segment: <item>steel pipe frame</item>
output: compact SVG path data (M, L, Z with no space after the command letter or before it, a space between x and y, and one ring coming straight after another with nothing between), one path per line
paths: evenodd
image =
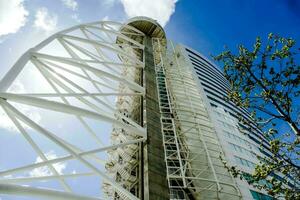
M183 188L187 188L187 181L186 183L185 173L182 155L180 149L180 142L178 139L177 132L175 127L174 120L173 118L169 118L165 116L164 117L162 113L161 120L161 128L163 136L164 153L165 157L165 164L166 162L168 184L170 189L170 197L172 193L172 184L171 186L172 180L172 175L173 174L169 172L170 170L169 161L175 160L179 162L179 169L172 173L178 173L180 171L180 175L176 177L183 181ZM154 59L156 59L155 56L159 56L160 61L161 62L156 64L155 69L156 67L157 79L158 79L164 80L162 84L164 88L162 92L166 92L166 96L168 103L166 103L167 107L169 107L169 113L168 113L170 116L174 114L172 111L173 111L171 104L169 92L167 89L167 83L166 78L162 77L159 77L158 72L162 72L164 76L165 75L165 71L164 60L161 54L162 50L162 47L159 39L152 39L153 46L157 45L156 49L160 53L154 54ZM168 154L167 146L172 139L172 144L176 143L175 144L176 148L175 152L169 155ZM160 91L162 89L159 87L161 83L157 80L157 90L159 102L160 111L165 114L162 110ZM175 135L167 141L164 132L166 130L170 130ZM167 123L163 122L165 120L164 119L172 122L171 123ZM167 124L168 127L163 126ZM173 155L177 155L175 157L175 159Z
M143 36L145 34L133 27L119 23L111 21L106 21L104 22L95 22L78 25L72 27L59 32L49 37L34 47L26 51L17 61L13 66L2 79L0 82L0 90L1 92L6 91L21 71L26 63L29 59L30 55L32 52L36 52L38 51L47 45L59 36L59 35L69 33L75 30L80 28L82 26L88 25L107 24L111 24L120 26L128 28L138 33L138 34ZM130 34L132 33L127 33Z
M61 147L69 153L79 161L87 167L89 168L115 187L124 194L130 198L134 200L138 200L138 198L137 198L124 188L109 177L103 172L101 171L87 160L78 155L73 149L57 138L54 134L47 130L43 128L39 125L30 119L12 106L4 100L0 99L0 104L8 109L19 119L23 122L43 135L54 142L56 144Z
M42 159L42 162L0 172L0 175L9 175L18 172L44 166L48 166L54 175L42 177L33 177L1 179L0 181L20 182L56 179L63 183L64 178L86 176L96 174L101 176L126 197L132 199L137 199L136 197L90 163L86 158L91 158L99 160L94 154L100 152L125 146L138 143L146 139L145 129L132 122L133 125L122 123L107 113L102 113L92 111L71 105L66 99L66 97L80 98L87 97L91 97L96 98L102 96L144 96L144 88L138 85L130 80L90 66L88 63L92 63L101 64L109 68L114 67L134 67L138 69L142 69L144 65L141 61L123 51L113 42L97 41L90 38L84 38L68 35L73 31L83 29L83 30L96 29L105 32L105 34L115 34L125 40L134 44L133 48L144 49L143 45L136 42L112 27L113 26L126 27L134 32L123 33L143 36L144 34L133 27L114 22L106 21L108 22L96 22L75 26L57 33L51 36L36 46L24 53L8 72L0 82L0 104L20 131ZM83 121L81 117L90 117L99 120L106 121L124 128L141 136L142 138L119 144L88 151L83 151L71 144L59 138L34 122L6 101L12 101L66 113L77 116L86 129L91 132L90 127ZM37 63L38 59L45 60L44 62L49 64L51 59L56 62L63 63L79 68L84 72L85 76L63 67L56 65L62 69L89 81L97 88L99 93L88 93L86 90L81 93L76 93L67 89L68 93L61 93L54 84L54 76L48 77L49 73L49 69L42 69L39 67L40 72L45 75L48 82L57 93L14 94L5 92L11 85L22 70L29 60ZM0 183L0 193L6 194L25 195L55 199L100 199L71 193L45 189L36 188ZM48 160L45 155L33 141L19 121L21 121L45 136L71 154L69 156ZM130 59L133 64L124 64L115 62L103 61L103 57L91 54L91 53L70 41L70 40L83 42L92 45L107 49ZM65 161L75 159L85 165L93 171L92 173L61 175L56 173L53 164ZM136 92L131 93L109 92L104 93L99 89L98 85L106 86L104 84L92 79L87 72L88 71L96 75L100 80L104 76L119 83L126 84ZM73 59L47 55L39 53L39 51L56 39L61 42L68 53ZM73 52L66 44L70 45L80 51L84 54L89 56L92 60L82 59ZM41 99L47 97L60 97L64 103L60 103L43 99ZM96 25L101 25L101 28L97 28ZM66 191L70 191L66 186ZM115 87L110 89L116 90Z
M53 164L70 160L75 159L72 155L67 155L69 156L66 156L49 160L20 167L12 169L2 172L0 172L0 175L5 176L5 175L9 175L13 173L20 172L37 168L45 166L49 164ZM142 138L142 139L133 140L128 142L115 145L113 145L92 150L88 151L82 151L77 155L86 158L88 158L89 155L93 155L93 154L109 150L114 149L121 147L124 147L131 144L136 144L144 141L146 140ZM1 181L4 181L6 179L1 179Z
M109 122L119 126L120 127L132 132L140 136L144 137L146 136L146 132L144 128L131 126L131 125L124 124L117 120L110 117L106 114L100 114L89 110L74 106L68 105L61 103L44 99L33 97L16 94L8 93L0 93L0 97L7 100L15 102L33 106L47 109L59 112L81 116L103 121Z
M217 173L214 168L214 164L212 160L208 149L205 138L206 136L203 135L201 128L202 124L199 123L199 119L195 120L198 113L199 113L196 108L200 105L202 101L199 97L199 93L194 94L190 92L195 85L194 80L190 77L190 73L189 69L182 70L180 66L181 66L176 55L174 46L170 40L171 48L171 55L168 56L172 57L175 61L174 66L168 68L168 65L165 65L167 73L166 77L168 81L169 85L173 85L174 88L176 88L173 92L169 92L172 98L172 102L174 106L173 109L177 110L178 112L183 111L186 113L181 114L186 116L190 111L191 119L188 117L183 121L181 120L181 116L177 117L177 119L181 125L181 129L185 126L181 123L191 123L192 127L196 127L198 129L197 134L202 144L203 152L205 152L206 158L208 159L208 163L210 170L213 175L213 179L205 179L205 181L209 181L216 185L216 189L214 189L218 197L220 192L224 192L222 190L221 184L225 184L219 181L218 178ZM236 195L240 197L240 192L232 176L228 176L232 179L233 183L228 185L232 186L236 191ZM213 138L215 141L214 145L218 148L217 152L222 152L217 138ZM199 180L204 179L200 177L193 177L193 180ZM193 161L193 159L189 158L185 162L189 163ZM186 179L191 181L191 177L185 177ZM210 188L202 188L202 190L210 190ZM196 101L191 100L193 95ZM211 125L206 128L213 128ZM176 70L173 73L172 70ZM192 169L190 166L188 169ZM186 91L188 87L188 92ZM200 101L198 104L197 101Z
M9 184L4 184L0 183L0 193L4 194L13 195L31 196L34 197L51 199L56 200L104 200L99 198L94 197L90 197L82 195L79 195L67 192L58 191L46 189L24 186Z

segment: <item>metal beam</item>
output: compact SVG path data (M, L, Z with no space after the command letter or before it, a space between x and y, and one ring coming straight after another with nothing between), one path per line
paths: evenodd
M68 152L73 156L77 158L77 160L96 173L108 182L114 187L129 198L133 200L138 200L138 198L132 194L118 183L101 171L96 167L88 161L80 156L73 150L68 146L63 143L55 137L54 138L54 134L43 128L33 121L20 112L4 100L0 99L0 103L5 106L12 112L22 121L29 126L45 136L49 139Z
M94 197L90 197L67 192L64 192L56 190L52 190L41 188L37 188L25 186L16 185L10 184L6 184L0 183L0 193L10 195L25 196L23 195L28 196L46 199L57 200L104 200L99 198Z
M0 93L0 97L1 97L8 100L29 105L46 109L69 114L77 115L107 122L112 123L129 131L133 133L144 137L146 136L145 129L141 127L136 127L129 125L123 123L109 116L102 114L97 113L89 110L74 106L70 105L67 105L63 103L57 102L39 98L21 95L9 93Z

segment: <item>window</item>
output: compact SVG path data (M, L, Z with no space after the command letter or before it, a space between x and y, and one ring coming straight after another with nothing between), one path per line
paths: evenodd
M212 103L210 103L211 106L215 108L219 107L218 106Z
M251 168L255 168L256 164L252 162L245 159L241 158L237 156L235 156L235 158L236 162L244 166Z
M228 138L229 138L233 139L232 134L226 131L224 131L224 132Z
M250 191L251 193L253 198L256 200L274 200L276 199L272 197L258 192L251 190Z
M187 51L195 56L201 60L201 63L203 61L205 63L209 66L217 70L215 71L218 72L221 76L225 76L218 70L220 69L218 69L214 66L208 61L206 59L202 58L203 57L197 54L191 50L186 48Z
M233 149L238 152L244 153L242 152L244 152L243 148L239 146L232 143L229 143L232 148Z
M248 183L251 184L254 180L251 174L245 173L243 173L243 176Z

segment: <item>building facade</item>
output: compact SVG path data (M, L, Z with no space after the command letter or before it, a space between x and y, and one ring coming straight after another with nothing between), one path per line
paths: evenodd
M252 121L250 115L247 110L240 108L225 100L230 86L220 69L199 53L192 49L182 45L174 44L165 37L164 30L154 21L147 18L133 18L127 24L143 31L146 35L143 39L145 46L144 54L139 54L145 61L144 79L146 83L146 92L144 112L145 124L147 128L147 141L134 157L141 156L145 159L141 162L136 161L134 171L136 183L135 190L140 190L143 186L144 199L272 199L253 188L245 181L234 179L224 166L222 159L233 166L237 166L247 174L251 173L258 162L256 155L262 155L259 149L262 140L265 150L264 154L269 157L268 142L252 122L252 127L247 127L239 122L238 117L241 116L248 121ZM110 170L114 167L108 167L108 171L112 172L121 182L128 183L128 181L123 179L122 171ZM106 188L114 198L121 198L118 192L112 193L111 187ZM137 197L143 194L136 192ZM143 170L139 174L137 168ZM154 113L156 120L152 120ZM138 181L145 181L139 185ZM130 168L127 173L132 173ZM148 108L147 104L151 104Z
M253 171L257 160L256 155L270 156L268 142L256 127L247 111L225 100L230 85L219 68L198 52L188 47L169 41L164 30L155 20L144 17L137 17L129 20L124 24L109 21L84 24L72 27L55 34L28 51L22 56L0 82L0 104L6 114L36 154L37 161L31 156L25 165L10 160L8 165L0 171L0 194L42 199L68 199L93 200L106 199L183 200L206 199L234 200L271 199L260 191L253 188L245 181L234 178L224 166L223 160L230 165L237 165L246 175ZM33 83L34 88L26 93L19 93L11 89L24 68L32 67L45 79ZM13 103L24 104L51 112L41 114L45 122L55 111L55 118L63 119L56 123L47 124L38 122ZM239 123L239 116L249 121L249 126ZM45 149L49 146L57 155L51 157ZM89 189L93 185L97 185L97 192L92 195ZM54 127L54 125L65 122L69 128ZM24 157L22 147L14 149L18 152ZM27 89L32 80L26 79ZM87 178L93 177L98 179L89 182ZM265 151L258 149L262 142ZM67 115L59 118L57 112ZM70 137L66 132L76 133ZM85 185L88 192L82 192ZM62 49L52 47L57 44ZM80 137L78 132L86 134ZM57 119L51 118L50 123ZM65 120L71 116L70 121Z

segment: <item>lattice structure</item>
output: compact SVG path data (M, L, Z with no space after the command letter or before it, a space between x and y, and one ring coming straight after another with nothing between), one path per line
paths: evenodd
M106 167L107 171L111 174L118 183L122 184L125 188L136 196L139 196L140 183L139 180L139 163L140 157L139 144L132 144L128 145L124 148L115 149L108 151L110 156L107 162ZM120 113L127 117L133 118L137 122L143 126L142 116L141 118L142 112L141 98L137 96L119 96L117 99L117 108ZM139 136L126 131L124 129L114 126L111 136L111 143L116 144L121 143L125 143L128 141L139 139ZM132 68L123 68L122 76L128 79L138 83L142 83L141 76L141 70L136 68L130 67ZM105 182L104 187L107 197L112 197L115 199L130 199L120 191L107 182ZM123 93L128 93L128 90L129 89L120 84L119 91ZM123 39L118 39L118 43L129 45L131 43ZM130 64L130 60L122 59L123 63ZM139 55L139 59L142 59L141 55L135 50L134 54ZM126 51L131 51L132 49L127 48Z
M143 60L136 53L142 52L144 47L142 43L138 42L130 37L143 37L144 33L133 27L114 22L107 21L79 25L55 34L28 51L22 56L0 82L0 102L1 106L9 118L39 158L37 163L34 158L25 166L16 165L0 170L0 193L4 194L28 196L29 200L31 197L57 199L101 199L102 193L108 193L112 190L112 196L116 194L124 199L138 199L132 189L139 178L133 172L136 168L137 145L146 139L146 132L142 125L140 118L141 112L140 103L145 92L140 79L139 75L144 66ZM71 130L85 134L80 141L75 141L76 136L65 136L66 129L55 133L52 127L47 127L47 123L39 123L22 112L25 104L37 109L42 109L41 118L46 118L53 113L57 116L61 113L66 117L71 118L71 123L75 127L80 126L81 130ZM26 93L18 93L13 91L12 87L24 70L30 68L35 70L34 76L41 76L42 83L33 83L33 89L28 89ZM99 186L99 192L91 195L80 192L80 187L90 182L85 182L85 177L96 177L97 181L93 182ZM52 158L44 151L43 140L47 140L55 153L60 155ZM72 168L63 171L58 169L60 163ZM112 145L105 142L112 131ZM45 174L33 174L34 170L42 170ZM101 181L97 179L103 180L104 192L100 190ZM27 77L26 88L30 85L31 80ZM108 156L99 154L106 151L110 152ZM113 173L105 173L105 163L108 171ZM123 163L131 166L120 167ZM108 157L109 163L103 161ZM77 185L73 182L76 178ZM121 177L123 181L118 181Z
M174 131L174 143L173 154L178 156L173 157L177 164L172 171L168 170L168 175L170 184L170 188L174 188L174 199L241 199L241 195L237 186L233 178L224 167L219 158L223 153L217 136L202 99L197 85L193 78L192 72L186 64L180 51L174 49L173 44L169 42L168 54L166 58L164 66L170 99L174 116L174 120L168 120L168 124L174 126L175 122L176 128ZM169 159L167 153L165 159Z
M184 169L186 154L182 150L183 146L177 135L176 127L174 121L174 112L173 114L166 78L164 67L164 58L163 53L165 56L165 45L160 44L164 42L158 39L153 39L154 50L158 53L154 54L159 58L153 58L159 61L156 65L156 74L157 86L159 97L159 104L161 115L161 126L163 138L164 149L167 172L168 185L170 190L170 199L188 199L187 195L184 190L186 187L185 176L186 172Z
M111 199L183 199L187 200L198 199L240 199L241 196L233 178L224 167L219 158L223 153L208 112L204 104L191 71L179 50L175 50L171 42L167 43L164 31L153 19L139 17L130 20L126 25L109 21L83 24L62 31L50 37L25 53L0 82L0 103L1 107L13 124L15 130L21 132L16 138L25 140L29 145L17 147L14 153L27 158L22 163L11 159L11 154L7 155L8 165L0 165L0 194L42 199L78 199L82 200ZM16 86L21 83L25 87L21 90L16 90ZM93 186L97 192L88 189ZM34 116L30 111L37 112Z

